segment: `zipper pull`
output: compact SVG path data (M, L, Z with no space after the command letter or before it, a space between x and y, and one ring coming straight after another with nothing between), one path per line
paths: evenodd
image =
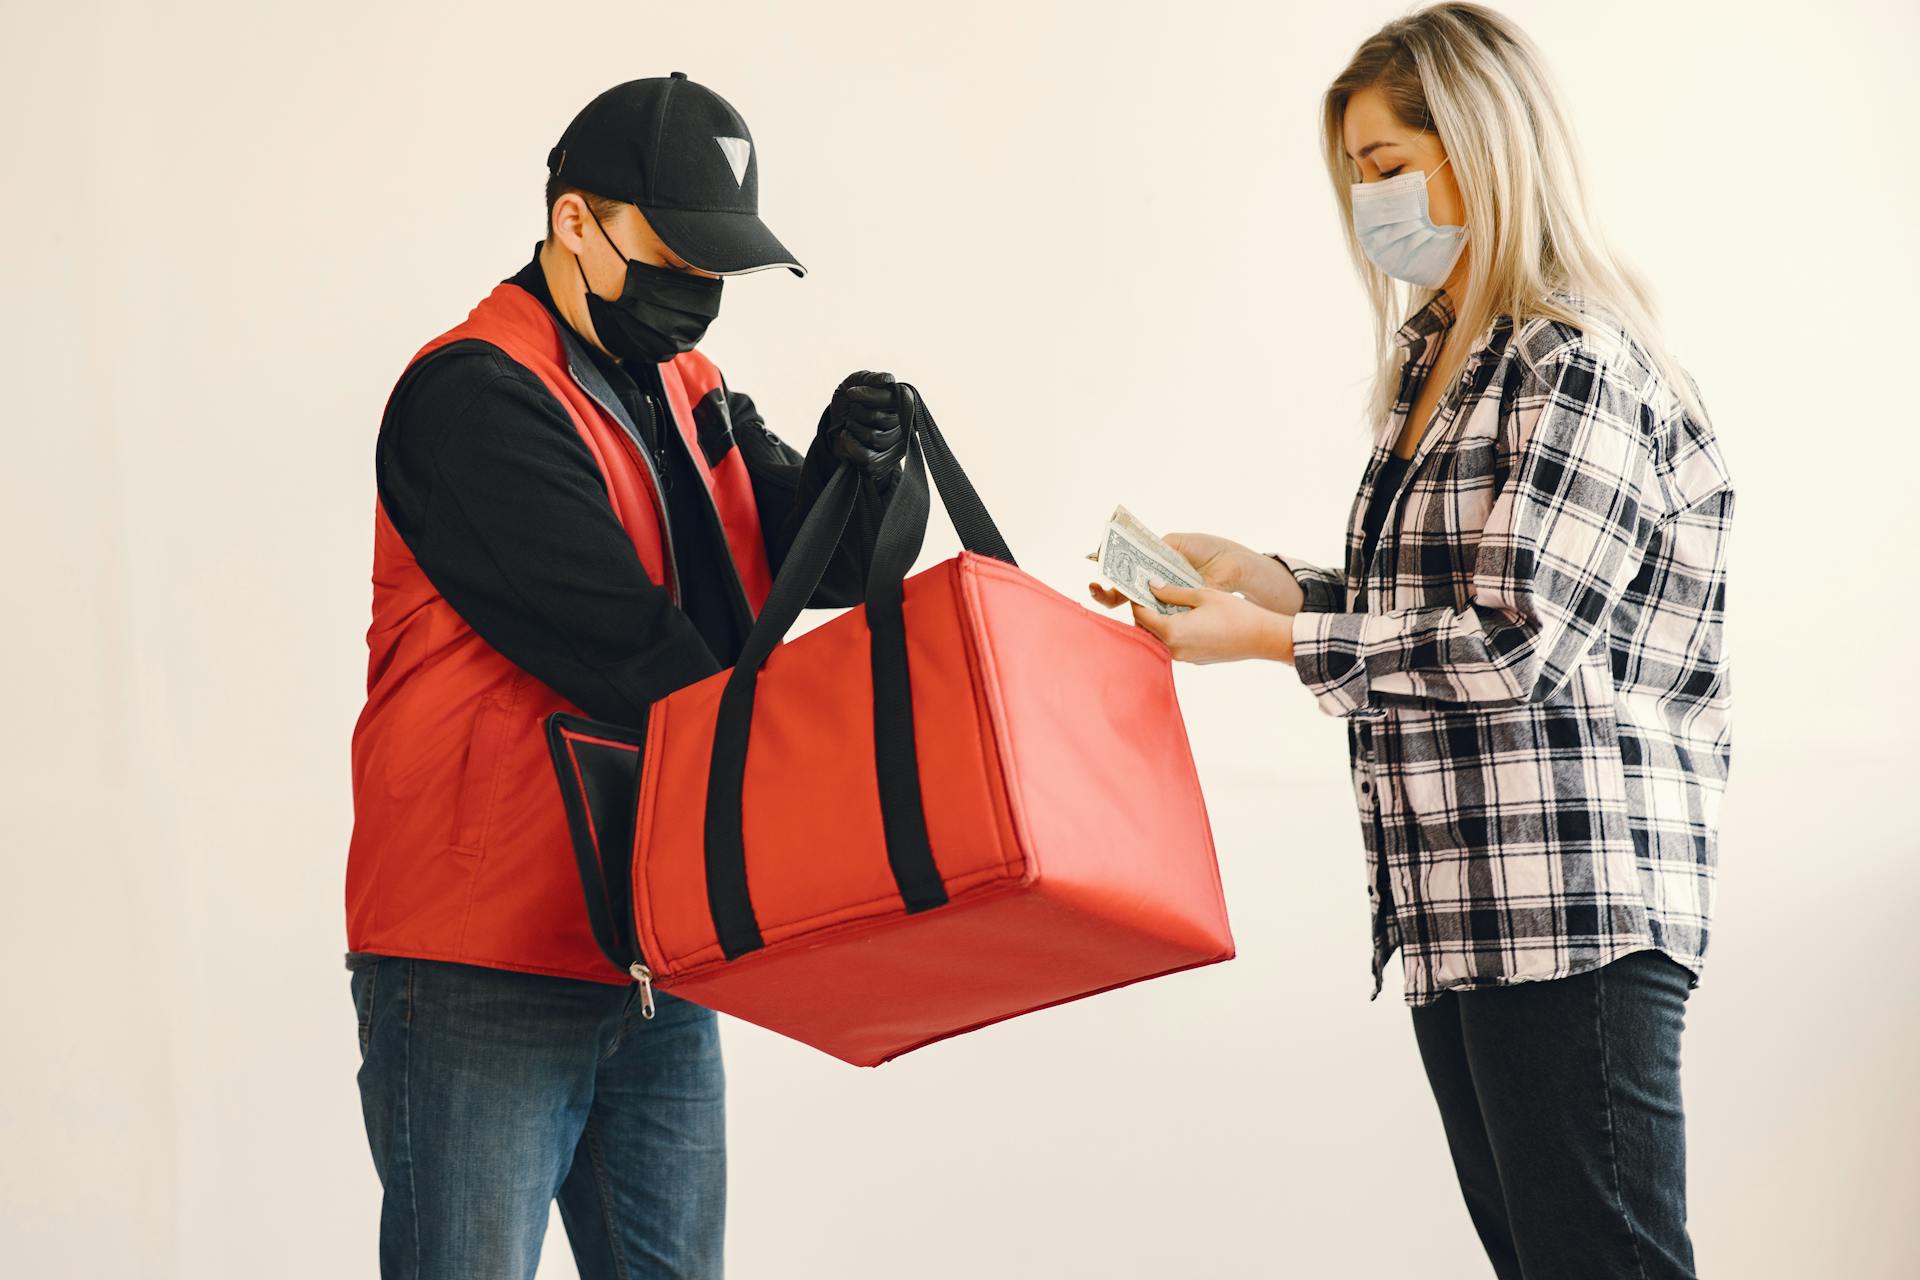
M641 1011L643 1019L653 1019L656 1011L653 995L652 974L649 968L641 962L636 961L630 967L629 972L640 985L641 991Z

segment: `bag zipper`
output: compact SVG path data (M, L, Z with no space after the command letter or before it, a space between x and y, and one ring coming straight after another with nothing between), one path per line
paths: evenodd
M629 972L633 979L640 984L641 998L641 1011L643 1019L653 1020L656 1011L654 1002L652 981L653 977L651 970L641 961L636 960L629 967Z

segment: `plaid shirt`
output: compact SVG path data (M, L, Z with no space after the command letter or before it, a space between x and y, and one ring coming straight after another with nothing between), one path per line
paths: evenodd
M1723 636L1728 541L1734 491L1710 424L1688 416L1636 344L1570 294L1559 295L1593 320L1589 334L1557 320L1500 318L1474 343L1459 381L1444 392L1383 524L1371 565L1358 563L1371 488L1455 317L1446 296L1437 293L1396 335L1404 354L1396 408L1376 439L1352 509L1342 573L1274 556L1297 577L1306 599L1292 626L1297 674L1326 713L1347 718L1351 769L1367 858L1374 938L1374 997L1390 954L1402 947L1408 1003L1431 1004L1442 991L1550 979L1593 969L1629 952L1658 948L1698 975L1706 946L1716 860L1718 812L1730 763L1730 682ZM1366 611L1353 611L1356 584L1365 586Z

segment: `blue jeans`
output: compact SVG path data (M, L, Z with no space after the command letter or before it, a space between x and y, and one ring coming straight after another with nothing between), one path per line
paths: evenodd
M347 953L362 1062L357 1076L370 1148L383 1187L379 1255L385 1280L532 1280L556 1198L581 1280L639 1277L709 1278L722 1275L725 1186L724 1077L714 1013L659 991L655 1019L641 1018L637 988L419 959Z
M1437 1003L1412 1010L1416 1036L1470 1215L1499 1280L1694 1280L1696 1273L1686 1222L1684 1125L1679 1078L1679 1045L1689 984L1688 970L1657 951L1641 951L1582 974L1552 980L1445 993Z

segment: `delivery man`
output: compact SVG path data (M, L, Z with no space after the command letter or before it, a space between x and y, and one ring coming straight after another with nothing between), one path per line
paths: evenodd
M548 155L547 232L528 262L410 360L389 397L378 435L368 697L351 741L355 818L346 876L347 952L363 1062L357 1074L372 1155L384 1189L379 1252L384 1277L532 1278L556 1198L582 1278L721 1275L725 1190L723 1072L714 1014L661 992L650 999L595 947L542 729L546 715L565 709L639 729L654 699L732 665L803 518L841 461L862 474L851 529L810 603L827 608L856 604L906 445L890 374L853 374L835 391L804 457L767 429L755 405L695 348L718 311L725 277L776 267L805 270L757 216L758 159L745 120L717 94L679 73L617 84L584 107Z

